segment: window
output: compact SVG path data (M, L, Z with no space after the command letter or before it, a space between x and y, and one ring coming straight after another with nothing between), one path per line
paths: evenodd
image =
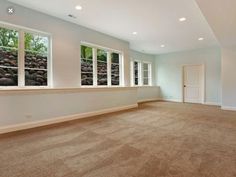
M150 85L151 85L151 64L149 63L143 63L143 85L147 86Z
M47 86L48 81L47 77L48 71L47 72L48 66L48 37L44 37L39 35L35 35L30 33L25 33L24 37L25 41L25 54L24 52L25 60L24 59L25 67L25 85L28 86Z
M117 53L111 53L111 85L120 85L120 55Z
M49 57L49 36L44 36L40 34L36 34L32 32L27 32L22 29L13 29L2 27L0 27L0 86L48 86L48 67L49 61L48 63Z
M132 61L131 64L131 76L132 82L131 82L133 86L151 86L152 81L151 72L151 63L145 62L136 61Z
M3 28L0 27L0 86L17 86L18 84L18 53L19 33L15 30L14 30Z
M141 85L141 63L139 61L136 61L132 62L132 67L131 72L132 70L132 77L133 75L132 80L133 80L132 83L133 83L132 85L136 86Z
M81 46L81 85L93 85L93 49L90 47L85 46Z
M84 86L120 86L121 84L121 59L122 55L118 52L112 51L114 50L100 48L93 46L91 46L81 45L81 85Z
M97 85L100 86L104 86L108 85L108 69L107 65L108 67L107 60L107 53L108 55L107 51L99 49L97 49Z

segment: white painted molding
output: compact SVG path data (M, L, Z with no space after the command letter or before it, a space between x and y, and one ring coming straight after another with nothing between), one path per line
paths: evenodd
M29 94L50 94L67 93L71 93L90 92L99 92L116 91L135 90L137 90L137 88L133 87L88 87L70 88L57 88L39 87L33 88L29 87L21 88L22 87L16 88L17 87L9 88L4 88L0 87L0 95L16 95L20 94L24 95Z
M151 102L160 101L162 99L145 99L143 100L139 100L138 103L142 103Z
M131 87L142 88L158 88L159 90L160 86L150 85L151 86L147 86L143 85L145 86L133 86Z
M180 99L160 99L160 101L174 102L182 103L182 100Z
M174 102L182 103L184 102L180 99L158 99L161 101ZM215 106L220 106L220 104L216 102L206 102L204 103L199 103L201 104Z
M216 102L206 102L203 104L207 105L214 106L221 106L221 104Z
M221 109L224 110L232 111L236 111L236 107L222 106Z
M54 118L44 120L40 121L30 122L13 125L2 127L0 127L0 134L2 134L16 131L29 129L49 125L65 122L89 117L96 116L109 113L121 111L130 109L139 107L138 106L138 104L134 104L132 105L124 106L111 108L100 110L92 112L78 114L65 116Z

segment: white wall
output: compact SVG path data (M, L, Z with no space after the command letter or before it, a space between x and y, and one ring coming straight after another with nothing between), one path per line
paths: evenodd
M222 107L223 109L236 110L236 44L235 46L223 47L222 50Z
M225 1L219 0L196 0L201 10L216 36L221 45L222 55L222 109L236 110L236 10L235 12L236 0L229 0Z
M0 92L0 109L1 107L0 116L0 134L5 132L27 128L36 127L40 125L45 125L57 122L74 119L81 118L114 111L127 109L137 107L137 88L127 87L125 88L114 88L112 89L108 88L72 89L43 89L45 90L36 89L25 91L27 90L13 90L9 91L5 90Z
M154 101L156 101L160 99L160 93L159 95L160 89L160 87L156 86L147 87L143 86L144 87L137 87L137 96L138 102Z
M93 115L136 107L138 102L157 100L159 99L159 87L137 87L103 88L78 88L56 89L27 89L1 90L0 93L0 133L12 129L12 127L20 128L24 125L38 125L38 122L47 124L49 122L53 122L61 117L67 117L64 120L71 117L78 118Z
M156 67L157 71L156 73L158 80L158 84L160 87L160 94L163 99L167 99L175 101L182 101L182 65L203 64L205 65L205 70L206 79L205 77L206 87L206 103L215 104L221 104L221 55L220 48L216 47L215 48L201 49L190 51L181 52L159 55L157 56Z
M8 22L9 23L26 27L49 33L52 35L52 50L53 60L52 64L53 70L53 83L54 87L78 87L80 80L79 81L80 53L80 42L84 41L125 52L124 53L124 61L125 67L124 71L125 75L125 86L129 86L130 82L130 76L129 67L130 63L129 50L129 43L125 41L106 35L84 27L61 20L57 18L16 5L13 4L4 0L0 0L0 21ZM15 10L15 15L7 15L7 8L10 6L14 6Z
M132 61L137 60L143 62L150 62L152 65L152 85L155 86L156 86L156 73L155 75L156 71L155 62L156 59L154 55L145 54L143 53L132 50L130 50L130 58Z
M13 130L9 127L16 127L24 125L23 127L31 127L36 125L40 122L53 122L55 118L74 115L90 115L91 112L94 113L114 110L132 107L137 105L138 99L146 100L158 98L158 89L153 87L142 89L138 93L138 88L130 88L130 54L129 43L125 41L106 35L84 27L61 20L57 18L40 13L8 2L4 0L0 0L0 21L9 23L45 32L51 34L52 38L52 59L53 89L19 90L0 90L0 132L3 131ZM124 53L124 79L126 88L97 88L89 89L81 88L77 89L80 82L80 45L81 41L87 42L121 51ZM137 56L146 61L154 62L154 57L150 55L146 55L138 53ZM8 6L14 6L15 10L15 15L8 15L6 12ZM62 89L58 92L57 88L74 88L77 90L66 89ZM136 56L136 54L133 50L131 53ZM31 126L24 126L27 124Z

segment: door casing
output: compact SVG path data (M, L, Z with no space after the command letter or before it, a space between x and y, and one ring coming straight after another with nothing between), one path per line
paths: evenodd
M203 64L189 64L187 65L183 65L182 68L182 85L181 83L182 87L182 101L184 104L185 100L184 85L185 84L184 75L185 73L184 68L190 66L201 66L202 75L203 79L202 77L201 90L202 94L201 95L201 104L204 104L205 102L206 93L205 84L205 65Z

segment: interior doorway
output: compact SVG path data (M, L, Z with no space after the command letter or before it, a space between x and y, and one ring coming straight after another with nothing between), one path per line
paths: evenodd
M205 82L204 65L185 65L183 68L183 102L190 103L204 103L205 94L205 90L204 88Z

